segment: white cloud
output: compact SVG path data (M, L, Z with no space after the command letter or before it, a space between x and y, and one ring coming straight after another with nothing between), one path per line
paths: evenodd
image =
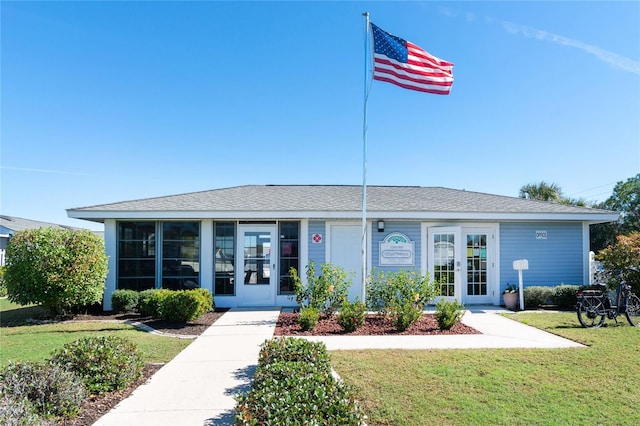
M507 33L517 35L542 41L579 49L594 56L599 60L610 65L612 67L624 71L640 75L640 62L595 46L573 39L513 22L505 21L485 16L483 21L488 24L496 24L501 26ZM473 21L477 19L474 14L466 12L460 12L445 8L441 8L440 13L447 17L456 18L460 16L469 21Z

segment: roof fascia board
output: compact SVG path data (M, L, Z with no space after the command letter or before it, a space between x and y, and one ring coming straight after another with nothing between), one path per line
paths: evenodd
M101 219L263 219L267 218L280 219L362 219L362 212L346 211L264 211L260 212L230 211L92 211L67 210L67 214L71 218L92 220ZM562 213L479 213L457 212L410 212L402 211L388 212L367 211L367 217L376 219L445 220L461 220L468 221L472 220L517 221L528 220L541 221L545 220L560 221L584 221L592 223L598 223L609 222L618 220L619 215L615 213L578 213L574 214Z

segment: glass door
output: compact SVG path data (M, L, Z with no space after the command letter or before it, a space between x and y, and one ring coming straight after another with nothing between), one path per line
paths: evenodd
M238 293L238 306L273 306L275 302L275 291L278 275L276 270L277 256L277 230L275 225L238 225L238 240L237 259L242 261L243 267L237 267L235 281L240 284L237 289Z
M460 251L461 227L433 227L428 229L428 268L430 275L435 282L440 283L441 287L440 296L452 301L455 299L459 302L462 302L461 281L461 260Z
M493 281L492 276L493 250L491 230L483 229L464 229L466 265L466 270L463 276L463 284L464 302L474 304L491 303L492 295L492 285Z

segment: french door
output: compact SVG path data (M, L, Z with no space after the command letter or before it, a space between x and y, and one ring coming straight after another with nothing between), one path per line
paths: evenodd
M460 251L461 227L433 227L428 229L428 258L429 272L432 279L441 286L439 296L451 301L455 299L459 302L462 300L461 287L461 262Z

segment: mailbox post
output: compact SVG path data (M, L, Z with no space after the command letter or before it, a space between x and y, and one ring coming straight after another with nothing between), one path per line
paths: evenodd
M524 311L524 298L523 285L523 281L522 270L528 270L528 259L520 259L513 261L513 269L518 271L519 285L519 299L520 309Z

